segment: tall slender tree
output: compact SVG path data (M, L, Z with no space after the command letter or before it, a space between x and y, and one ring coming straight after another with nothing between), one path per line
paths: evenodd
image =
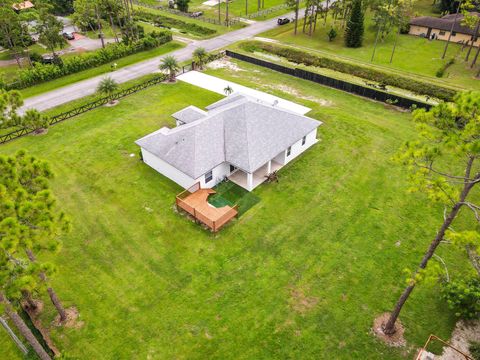
M62 35L63 29L63 23L59 20L53 15L49 13L50 8L42 8L39 13L39 22L37 26L37 30L39 35L39 40L48 47L54 56L56 56L55 49L64 45L65 41Z
M22 68L21 57L22 48L21 43L22 29L21 24L19 20L18 14L13 11L11 7L5 6L0 6L0 46L1 46L11 51L16 61L19 68Z
M349 17L347 22L347 26L345 32L345 44L347 47L356 48L361 47L363 42L364 28L364 16L362 8L362 0L354 0L352 5L352 9Z
M460 10L462 5L462 1L464 0L460 0L457 7L453 23L452 23L447 41L446 42L442 56L442 59L444 59L446 55L448 48L449 45L451 41L452 35L458 20L460 14Z
M298 27L299 8L299 6L300 0L286 0L286 5L291 9L295 11L294 22L294 35L297 35Z
M420 136L419 140L406 143L396 158L400 163L404 164L411 173L412 190L424 192L430 200L443 204L445 208L443 220L421 261L395 305L388 320L383 324L383 332L388 335L395 333L396 329L395 324L404 305L415 288L417 280L424 272L435 252L445 238L453 237L451 227L462 209L473 212L476 220L480 222L480 207L472 202L471 195L472 191L480 182L480 165L477 161L480 157L480 92L467 92L456 95L454 103L442 103L428 111L424 109L418 110L414 113L414 120L418 127ZM466 231L457 231L454 235L456 242L474 246L480 248L480 235L473 230ZM447 155L450 163L447 170L441 168ZM472 232L477 234L472 237Z
M35 272L37 279L28 278L36 285L32 288L37 291L42 287L46 287L47 291L52 302L59 314L61 322L66 319L65 311L57 295L49 283L48 274L52 272L54 268L52 264L38 262L34 254L42 252L54 254L61 248L59 236L69 230L70 223L63 212L59 211L56 205L56 200L49 189L49 180L54 176L48 164L20 151L13 158L0 157L0 184L3 188L3 192L0 197L4 206L0 208L0 239L9 238L15 243L15 248L10 248L8 252L12 259L16 258L20 263L28 261ZM32 287L28 288L21 288L23 295L30 301ZM36 306L29 301L30 305Z

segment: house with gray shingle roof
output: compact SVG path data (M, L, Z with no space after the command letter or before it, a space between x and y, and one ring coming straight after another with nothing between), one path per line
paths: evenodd
M267 175L288 163L317 142L317 129L322 123L316 120L242 94L235 93L207 107L206 112L192 105L174 114L177 126L173 128L162 128L136 141L141 148L143 159L145 163L184 188L188 188L198 182L205 188L210 188L227 178L250 191L266 180Z

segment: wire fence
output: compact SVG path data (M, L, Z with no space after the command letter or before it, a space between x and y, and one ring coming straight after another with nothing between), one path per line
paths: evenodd
M246 15L245 14L245 18L250 19L265 16L270 14L281 10L290 8L289 4L283 3L285 4L282 4L265 9Z
M134 5L135 4L139 6L153 9L171 13L172 14L202 21L208 23L216 25L225 26L232 26L237 24L241 22L241 19L236 17L231 17L227 20L223 20L211 17L207 17L203 15L196 15L199 13L191 12L183 12L177 9L172 8L159 5L153 5L144 3L140 1L134 1Z
M226 55L233 58L260 66L299 78L307 80L323 85L372 99L378 101L408 109L416 107L429 109L432 105L423 102L393 94L369 87L356 84L297 68L288 67L238 53L232 51L226 50Z

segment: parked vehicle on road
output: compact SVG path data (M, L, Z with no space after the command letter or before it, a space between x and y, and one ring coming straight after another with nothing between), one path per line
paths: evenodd
M74 40L75 38L74 33L72 32L64 32L63 35L64 38L68 40Z
M277 20L277 24L280 25L284 25L289 23L290 21L290 19L286 18L280 18Z

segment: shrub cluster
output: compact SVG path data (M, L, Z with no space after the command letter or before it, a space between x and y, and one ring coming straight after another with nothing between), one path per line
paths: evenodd
M447 302L450 308L455 311L455 316L465 319L477 319L480 315L480 278L472 277L465 280L452 281L452 282L444 284L442 288L442 296Z
M442 78L444 75L446 71L449 67L455 63L455 58L451 58L446 62L438 69L436 73L436 77Z
M151 33L137 41L127 44L122 42L117 44L108 44L105 48L79 56L68 58L58 65L50 64L34 63L34 67L19 71L18 76L18 81L12 86L18 89L24 88L30 86L51 80L98 66L102 65L114 60L142 51L154 48L166 43L172 40L172 34L168 31L160 31Z
M217 30L215 30L192 23L187 22L177 19L148 12L143 11L139 11L135 13L135 19L138 21L142 21L152 23L156 26L165 28L169 29L174 28L179 29L180 31L189 33L194 35L203 36L215 34Z
M280 46L274 44L255 41L249 41L240 45L242 49L248 52L262 51L282 57L293 63L311 66L326 68L345 73L384 84L408 90L418 94L425 95L447 101L451 101L457 92L452 89L442 87L400 75L384 72L379 70L337 60L306 52L301 50Z
M480 360L480 343L476 342L474 342L470 344L469 349L470 353L475 360Z

